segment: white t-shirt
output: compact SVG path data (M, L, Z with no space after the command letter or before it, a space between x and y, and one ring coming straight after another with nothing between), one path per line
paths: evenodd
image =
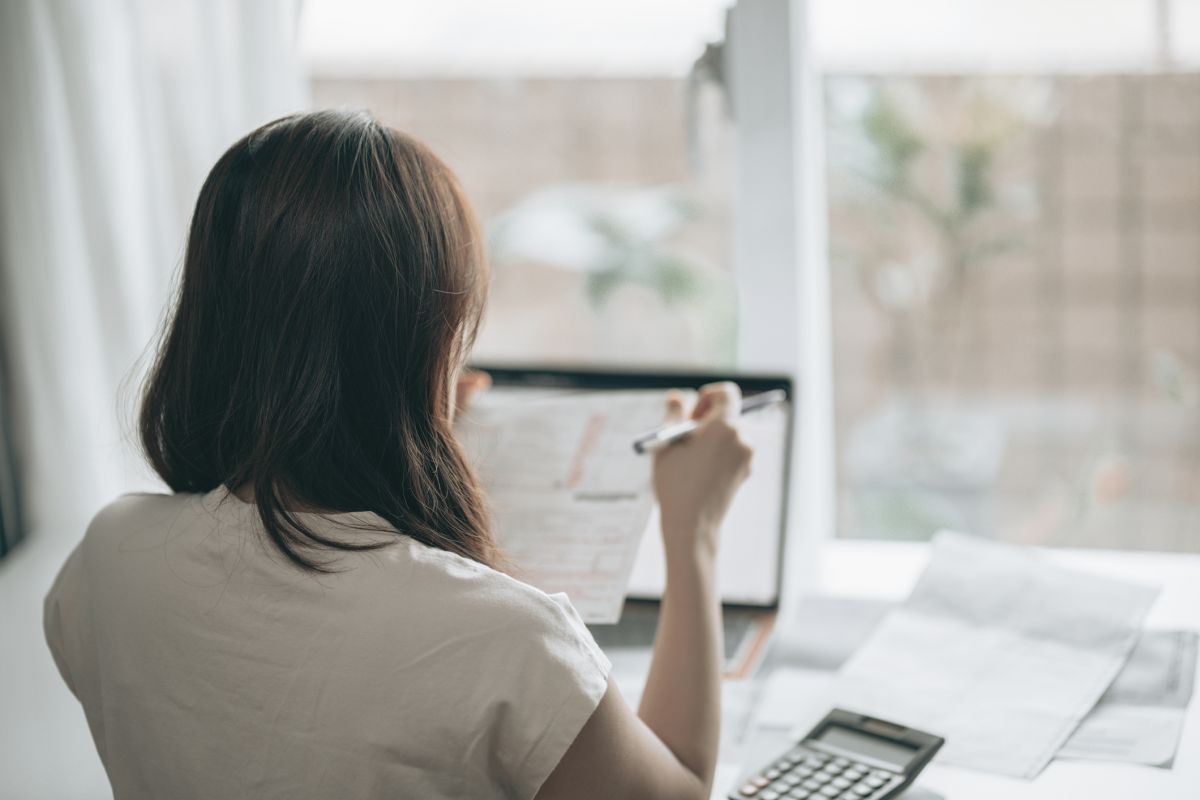
M317 575L301 571L284 560L262 533L253 507L220 488L206 495L128 495L103 509L66 563L45 601L46 637L64 679L81 702L116 798L454 798L533 797L605 693L609 664L564 595L551 596L485 566L400 536L380 552L338 554L337 573ZM364 514L304 515L305 522L333 535L358 535L350 525L387 526L377 515Z

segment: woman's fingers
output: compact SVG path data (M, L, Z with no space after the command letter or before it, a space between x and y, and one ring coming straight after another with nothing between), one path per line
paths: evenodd
M667 392L666 401L666 406L664 424L671 424L683 421L686 417L684 398L683 394L674 390Z
M707 385L701 389L696 407L690 415L694 428L682 444L668 446L658 451L654 460L653 480L663 526L663 538L669 562L673 553L715 553L720 524L736 491L748 473L751 449L740 439L735 417L740 411L741 400L739 388L731 382ZM668 402L668 422L687 412L676 399Z
M739 387L733 382L725 381L706 385L701 387L696 405L692 412L692 418L701 421L705 420L723 418L728 420L736 419L740 412L741 400L741 393Z

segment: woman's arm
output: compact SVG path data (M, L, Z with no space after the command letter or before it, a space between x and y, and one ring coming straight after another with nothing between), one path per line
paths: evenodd
M717 757L720 718L721 618L715 571L719 525L738 486L749 472L750 450L739 438L734 425L741 399L735 385L726 383L705 387L692 414L702 425L685 440L655 454L654 483L661 510L667 578L653 660L638 714L634 715L612 682L598 707L538 793L538 800L565 798L708 798ZM682 420L685 411L678 396L668 402L668 422Z

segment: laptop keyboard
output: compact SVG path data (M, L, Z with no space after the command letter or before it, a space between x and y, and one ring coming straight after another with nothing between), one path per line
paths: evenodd
M658 605L644 607L627 604L620 622L614 625L588 625L600 649L647 648L653 645L658 623ZM729 662L736 656L747 636L755 630L759 615L726 611L723 617L725 661Z

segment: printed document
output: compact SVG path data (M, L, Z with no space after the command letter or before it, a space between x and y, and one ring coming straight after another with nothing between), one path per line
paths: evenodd
M515 576L549 593L565 592L586 623L617 623L640 539L647 526L654 503L649 458L635 454L632 443L636 437L662 423L665 392L657 391L538 394L492 401L486 394L457 421L456 431L483 485L497 540Z
M946 533L935 536L930 562L909 598L889 613L842 669L835 694L836 705L933 732L948 739L938 759L947 763L1023 778L1034 778L1053 757L1121 671L1137 639L1142 621L1158 591L1153 588L1063 569L1044 562L1033 550Z
M1195 631L1143 630L1129 658L1111 685L1055 756L1062 758L1117 761L1159 766L1171 766L1177 751L1193 690L1200 637ZM804 697L824 698L830 694L828 686L811 687L807 684L792 686L798 679L817 680L842 666L892 608L892 602L864 598L813 595L803 598L790 623L786 640L775 643L776 654L804 669L777 669L771 674L762 703L764 716L775 726L811 727L827 709L820 705L810 708Z
M1125 667L1094 708L1058 753L1059 757L1132 762L1156 766L1168 766L1173 762L1185 720L1187 707L1192 695L1197 658L1198 633L1188 631L1144 631Z

